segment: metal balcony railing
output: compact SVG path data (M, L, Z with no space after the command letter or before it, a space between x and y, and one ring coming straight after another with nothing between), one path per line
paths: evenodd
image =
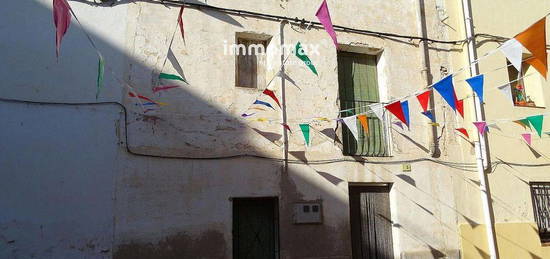
M545 183L531 183L531 190L533 202L535 220L538 226L539 235L542 242L550 242L550 181Z
M357 121L358 137L357 140L344 124L342 131L342 135L343 151L344 155L358 156L381 157L390 156L387 134L388 125L385 123L389 120L386 118L382 121L376 117L374 113L371 112L367 114L367 120L369 128L367 135L365 132L359 121ZM343 109L357 108L346 113L342 113L342 117L369 112L371 108L365 107L376 102L357 100L340 100L342 110Z

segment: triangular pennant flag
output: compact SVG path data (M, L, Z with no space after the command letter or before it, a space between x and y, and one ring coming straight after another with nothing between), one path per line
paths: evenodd
M153 93L159 92L160 91L167 90L175 88L177 88L180 86L172 85L168 85L166 86L158 86L153 88Z
M465 80L470 85L472 89L478 97L480 102L483 103L483 95L484 75L481 74L471 78Z
M56 57L59 57L60 48L61 46L61 42L70 25L71 19L70 11L70 7L67 0L53 0L53 16L54 24L56 28Z
M464 118L464 101L463 99L461 100L456 100L456 108L457 112L461 115L462 118Z
M515 67L517 71L521 72L523 49L523 47L519 41L518 41L514 38L512 38L501 45L499 49L504 54L511 64Z
M183 69L177 59L171 48L171 46L168 51L167 57L170 62L175 70L177 71L180 76L179 78L177 77L167 76L169 77L164 79L180 80L188 84L187 80L185 77Z
M408 128L410 125L410 121L409 110L408 101L404 101L402 102L401 103L402 109L405 120L405 124L407 125Z
M521 126L525 129L528 127L529 128L531 128L530 123L527 119L523 119L519 120L516 120L512 122L519 124Z
M542 137L543 118L543 115L536 115L534 116L530 116L526 118L537 132L540 138L541 137Z
M316 16L332 39L334 43L335 46L338 47L338 44L336 36L330 16L329 10L327 5L326 0L323 0L323 1L316 13Z
M379 120L383 121L384 105L383 103L377 103L369 106L372 112L377 116Z
M526 49L530 51L533 56L533 58L526 61L526 63L532 65L545 79L547 74L547 62L546 39L546 16L545 16L527 29L516 36L514 38L522 44Z
M263 111L267 111L263 108L259 107L251 107L250 109L258 110Z
M347 127L355 138L357 141L358 139L358 132L356 120L358 118L355 116L349 116L351 117L346 117L342 118L342 120Z
M420 112L428 118L433 122L435 122L435 119L432 112L430 111L426 111L424 112Z
M177 75L164 73L160 73L159 75L159 79L176 80L182 81L186 83L187 83L186 80L181 77Z
M393 122L393 124L399 127L403 130L404 130L404 128L402 122L398 121L397 122Z
M184 10L184 6L182 5L179 12L178 17L178 23L182 37L182 38L184 41L185 42L184 28L183 23L182 15Z
M496 129L500 131L502 131L502 129L495 123L491 124L488 124L487 127L490 128Z
M147 101L158 105L160 103L158 103L147 97L137 94L137 95L132 92L128 92L128 95L131 97L136 97L140 99L146 100Z
M512 104L514 103L514 101L512 95L511 88L509 84L508 84L501 86L497 87L504 96L508 99L509 99Z
M359 120L364 130L365 134L369 135L369 130L367 116L363 114L359 115L357 115L357 117Z
M426 112L428 107L429 100L431 92L431 90L428 90L420 94L416 95L417 98L424 112Z
M101 54L99 54L98 69L97 83L96 100L98 99L99 95L100 92L103 86L104 77L104 73L105 67L104 60Z
M395 102L385 106L385 108L391 112L393 114L402 122L406 124L407 124L407 121L405 116L403 112L403 108L400 101L397 101Z
M274 92L268 89L265 89L263 92L263 94L270 96L278 105L280 108L281 106L278 99L274 93Z
M255 102L253 104L263 105L273 109L275 108L270 104L269 103L258 100L255 100Z
M437 90L446 102L450 105L453 110L456 110L455 101L455 93L452 79L452 75L449 75L433 85L433 88Z
M525 134L521 134L521 135L528 145L531 146L532 141L531 134L529 133L523 133Z
M456 128L458 129L454 129L458 131L468 138L469 138L469 135L466 129L464 128Z
M304 137L306 146L310 145L309 144L310 136L310 125L308 124L299 124L299 125Z
M485 132L487 127L486 126L486 122L482 121L483 122L473 122L473 123L476 127L481 135L483 135Z
M292 132L288 124L284 123L281 123L281 125L291 133L292 133Z
M300 43L299 41L296 45L295 50L295 55L306 64L315 75L319 75L318 74L314 66L309 58L305 53L305 52Z
M252 113L248 114L244 113L240 115L243 117L247 117L252 116L256 113Z

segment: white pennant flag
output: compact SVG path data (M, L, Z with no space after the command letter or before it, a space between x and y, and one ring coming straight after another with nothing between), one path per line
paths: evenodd
M500 48L500 50L507 58L517 70L521 72L522 59L523 47L520 42L513 38L504 43Z
M493 128L498 130L501 131L503 130L495 123L491 124L486 125L490 128Z
M369 106L372 112L376 113L375 114L379 119L379 120L383 121L384 105L383 103L377 103Z
M507 85L499 86L498 88L505 97L510 100L510 102L514 103L511 91L511 86L509 84L505 84Z
M357 119L355 115L353 116L342 118L342 120L346 125L351 132L357 141L358 139L358 133L356 119Z

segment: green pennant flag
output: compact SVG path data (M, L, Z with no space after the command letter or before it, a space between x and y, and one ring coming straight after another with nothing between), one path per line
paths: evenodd
M314 66L309 58L305 53L299 41L296 45L295 51L295 55L306 64L315 75L319 75L318 74Z
M186 83L187 83L183 78L177 75L172 74L160 73L159 75L159 79L160 79L177 80L182 81Z
M543 119L543 115L536 115L534 116L530 116L526 118L537 132L540 138L542 134Z
M98 69L97 84L96 99L97 101L100 92L103 86L104 76L104 66L105 68L104 60L102 56L103 55L99 55Z
M522 126L523 126L524 130L527 126L528 127L531 129L531 127L528 119L523 119L519 120L513 121L514 122Z
M305 142L307 147L309 145L310 131L310 125L308 124L299 124L301 130L304 136Z

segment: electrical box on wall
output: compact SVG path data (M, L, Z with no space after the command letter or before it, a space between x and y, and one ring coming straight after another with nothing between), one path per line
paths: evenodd
M320 201L318 202L303 202L295 203L294 208L294 224L322 224L322 205Z

